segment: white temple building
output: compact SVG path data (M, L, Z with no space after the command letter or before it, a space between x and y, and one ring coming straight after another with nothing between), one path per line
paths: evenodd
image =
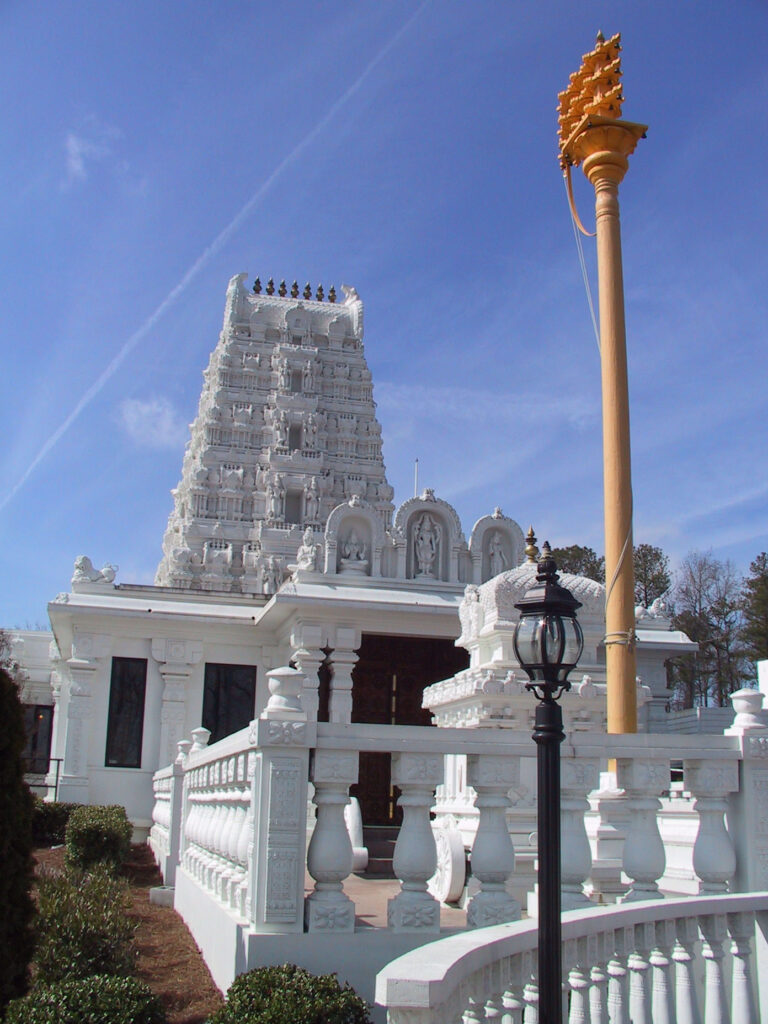
M211 731L211 743L244 727L263 710L268 700L267 671L290 662L307 675L303 704L311 718L338 723L439 724L528 729L532 703L521 691L510 638L517 614L512 606L532 580L535 537L527 545L519 524L496 508L465 532L454 509L428 489L395 508L382 457L382 440L363 343L363 304L354 288L343 287L343 302L331 291L254 285L246 291L244 273L229 281L222 330L210 360L167 527L154 587L117 582L115 566L94 569L89 558L78 556L70 588L49 604L52 635L18 634L15 653L24 664L35 650L34 689L27 701L47 718L50 734L49 794L68 801L124 803L139 832L150 828L153 772L175 759L177 743L201 725ZM582 678L565 710L575 728L604 721L603 588L590 580L564 577L584 605L580 617L587 641L581 665ZM667 700L665 660L693 647L684 635L672 630L662 607L643 611L638 630L641 721L659 727ZM365 823L388 823L394 818L387 756L363 754L357 792ZM40 657L50 644L50 686L40 686Z

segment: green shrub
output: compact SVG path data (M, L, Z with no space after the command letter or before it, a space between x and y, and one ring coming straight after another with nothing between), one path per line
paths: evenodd
M122 806L88 806L84 805L73 809L66 827L66 861L71 866L85 870L96 864L102 863L118 869L129 855L132 826Z
M258 968L238 976L228 990L226 1002L210 1019L209 1024L370 1024L367 1005L348 984L340 985L335 974L316 976L295 965L287 964L282 966Z
M160 1002L147 985L137 979L107 976L92 976L86 978L62 982L52 985L38 985L24 998L16 1000L10 1004L5 1020L6 1024L166 1024L167 1018Z
M74 809L80 805L75 803L57 802L45 802L35 795L32 822L33 843L37 846L43 846L62 845L65 840L65 830L70 816Z
M0 1019L8 1001L26 992L34 939L32 927L34 905L30 894L33 876L31 819L32 815L32 797L23 777L22 753L24 748L24 720L16 683L4 668L0 668Z
M103 866L88 874L60 874L42 873L38 880L37 950L35 959L38 979L46 984L98 974L128 976L135 971L136 953L133 943L134 925L127 916L128 892L126 884L112 876Z

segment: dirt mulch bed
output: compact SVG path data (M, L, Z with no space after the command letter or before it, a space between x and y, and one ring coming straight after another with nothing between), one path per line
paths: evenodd
M131 907L129 914L137 923L135 942L138 949L138 976L158 995L166 1009L169 1024L202 1024L224 1001L214 983L201 955L183 921L172 908L149 903L149 888L163 884L147 845L135 845L123 872L129 884ZM64 865L64 848L35 850L35 861L52 869L62 869Z

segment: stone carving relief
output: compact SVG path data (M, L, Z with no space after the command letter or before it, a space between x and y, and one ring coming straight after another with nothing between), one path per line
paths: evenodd
M71 580L71 584L90 583L110 584L114 582L119 567L106 562L100 571L95 569L90 558L84 555L79 555L74 562L74 571Z
M427 513L422 513L416 522L412 535L412 541L415 571L415 578L434 578L439 576L440 568L441 545L443 536L443 529L437 518Z

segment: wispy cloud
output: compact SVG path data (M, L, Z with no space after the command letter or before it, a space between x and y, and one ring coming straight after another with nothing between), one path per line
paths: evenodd
M114 143L123 136L121 131L115 126L102 121L94 115L88 115L76 129L71 129L67 134L65 140L65 159L66 175L62 184L63 189L70 188L87 180L92 166L114 157ZM125 170L125 161L119 161L119 170Z
M163 449L167 448L177 450L182 447L187 438L188 426L166 397L157 397L146 400L136 399L126 399L119 405L119 421L121 426L135 444L155 449Z

